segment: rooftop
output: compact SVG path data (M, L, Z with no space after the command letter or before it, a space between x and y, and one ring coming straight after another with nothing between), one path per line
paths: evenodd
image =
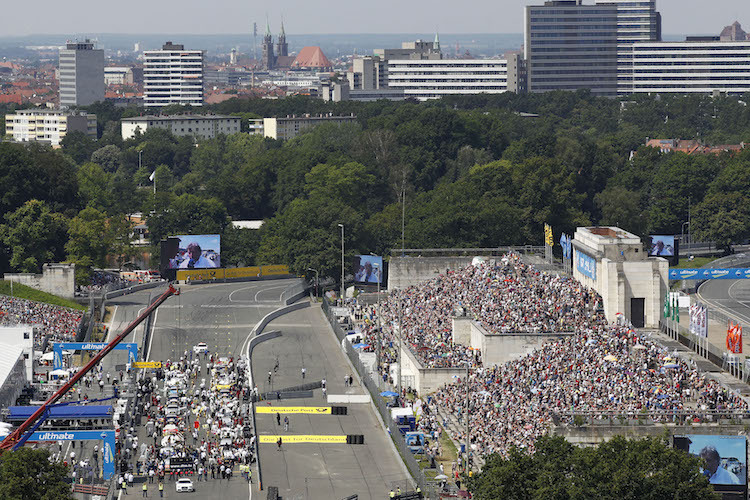
M150 115L128 118L123 118L121 122L136 122L159 121L197 120L208 120L231 119L241 120L241 117L220 115Z

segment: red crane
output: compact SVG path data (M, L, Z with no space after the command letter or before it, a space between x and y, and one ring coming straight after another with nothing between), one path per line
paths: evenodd
M168 289L160 296L147 308L114 339L108 344L87 364L80 370L64 385L43 404L24 422L0 443L0 453L12 448L21 440L24 434L44 413L49 406L54 404L58 401L85 375L118 344L168 298L173 295L179 295L179 291L170 284Z

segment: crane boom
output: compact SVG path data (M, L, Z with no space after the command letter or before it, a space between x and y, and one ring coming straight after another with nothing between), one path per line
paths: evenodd
M179 295L179 291L170 284L168 289L160 296L132 322L114 339L108 344L90 361L44 403L24 422L0 443L0 453L14 447L15 444L19 442L23 435L39 418L46 410L49 406L54 404L62 398L67 392L117 345L142 322L158 307L168 298L173 295Z

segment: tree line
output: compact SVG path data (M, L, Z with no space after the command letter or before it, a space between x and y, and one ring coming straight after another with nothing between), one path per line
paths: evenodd
M711 145L750 142L750 111L742 98L723 96L634 96L627 101L600 98L581 91L518 95L514 94L448 97L431 102L328 103L303 96L277 100L231 99L206 110L246 118L311 113L356 114L356 124L320 126L289 141L278 141L243 133L198 141L153 128L123 142L119 119L147 112L137 107L120 108L100 102L86 109L97 114L99 135L97 142L76 131L66 135L59 151L39 144L0 143L1 266L3 270L38 272L43 262L70 260L84 269L105 265L107 255L118 255L123 263L138 251L130 245L128 215L139 211L146 216L154 258L158 257L158 241L169 234L222 234L222 261L229 265L288 263L295 273L317 268L325 276L339 276L340 223L344 223L347 253L386 253L401 246L402 208L406 248L483 247L542 243L544 223L569 233L582 224L616 225L642 236L650 234L679 234L690 213L693 240L713 240L725 247L750 237L750 151L706 157L664 152L642 146L648 138L698 138ZM261 231L233 229L230 220L264 219ZM172 107L167 112L197 112L188 108ZM150 178L155 171L156 194Z

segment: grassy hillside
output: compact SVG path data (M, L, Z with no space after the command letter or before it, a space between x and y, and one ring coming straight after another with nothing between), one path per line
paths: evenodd
M40 291L30 287L13 282L13 296L34 301L46 303L86 311L88 307L67 299L55 295ZM2 280L0 283L0 295L11 295L11 282Z

